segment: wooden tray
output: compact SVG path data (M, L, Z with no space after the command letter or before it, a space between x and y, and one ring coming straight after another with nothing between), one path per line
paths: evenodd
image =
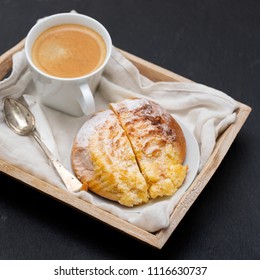
M202 170L185 193L174 210L170 217L170 223L168 227L155 233L150 233L111 214L91 204L76 197L65 190L60 189L8 163L0 160L0 171L13 177L37 190L42 192L101 221L133 237L157 248L162 248L179 223L206 185L220 164L242 126L250 113L251 108L244 104L239 103L236 122L229 127L218 139L214 150L212 154ZM181 76L153 64L126 52L122 52L139 70L145 76L154 81L170 81L193 82ZM24 40L9 50L0 57L0 79L1 81L12 68L12 55L24 47Z

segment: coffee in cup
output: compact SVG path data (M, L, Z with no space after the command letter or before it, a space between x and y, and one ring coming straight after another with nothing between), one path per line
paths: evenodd
M32 59L35 65L42 71L52 76L63 78L74 78L86 75L94 71L102 65L106 57L106 45L102 36L92 29L82 25L74 24L63 24L61 25L55 26L48 29L41 33L34 43L32 49Z

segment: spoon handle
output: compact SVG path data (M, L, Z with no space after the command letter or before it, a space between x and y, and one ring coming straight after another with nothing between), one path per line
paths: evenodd
M42 141L38 135L34 132L33 131L32 135L37 142L46 154L49 159L52 163L58 173L63 181L67 189L73 192L75 192L80 191L80 190L82 186L81 182L69 171L60 163L50 151L47 147Z

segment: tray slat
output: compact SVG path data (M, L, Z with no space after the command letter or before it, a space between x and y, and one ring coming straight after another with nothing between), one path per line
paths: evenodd
M223 132L218 139L216 145L212 154L202 170L197 176L192 184L185 193L176 207L170 217L170 223L168 227L155 233L150 233L111 214L91 204L76 197L65 190L60 189L4 161L0 160L0 171L28 185L33 188L62 202L119 230L137 239L157 248L162 248L170 236L208 182L217 169L247 118L251 111L251 108L245 104L239 103L236 122ZM193 81L165 69L124 51L120 50L139 70L145 76L154 81L168 81L191 82ZM0 58L0 81L11 70L12 64L12 55L24 48L24 39L22 41L2 55Z

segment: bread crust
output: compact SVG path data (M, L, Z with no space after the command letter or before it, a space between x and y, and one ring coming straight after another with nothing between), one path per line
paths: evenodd
M186 177L187 167L182 165L186 155L186 143L184 135L181 128L174 118L172 117L170 113L156 103L147 99L127 99L117 103L111 103L110 106L118 118L130 141L136 157L140 169L148 185L148 190L150 198L154 198L167 195L172 195L181 185Z
M110 104L111 110L107 110L97 113L82 126L77 135L72 150L72 166L76 175L83 184L86 190L88 189L103 197L116 201L125 206L132 206L146 203L150 199L167 195L172 195L182 184L186 176L187 170L187 166L182 166L186 153L186 142L181 128L174 118L164 109L156 103L145 99L127 99L120 102Z
M96 114L83 125L76 137L72 150L72 166L76 175L83 184L84 188L92 191L101 196L114 201L117 201L121 204L129 207L147 202L148 198L147 185L143 177L135 160L135 157L128 139L126 136L115 115L110 109Z
M118 117L125 130L127 130L128 136L134 138L140 137L143 141L139 143L145 150L145 142L153 137L158 137L158 143L162 145L168 143L174 146L179 155L176 158L176 163L182 164L185 158L186 154L186 141L182 129L178 123L167 110L160 106L156 103L147 99L131 98L133 99L127 99L117 103L111 103L110 106L111 108Z

